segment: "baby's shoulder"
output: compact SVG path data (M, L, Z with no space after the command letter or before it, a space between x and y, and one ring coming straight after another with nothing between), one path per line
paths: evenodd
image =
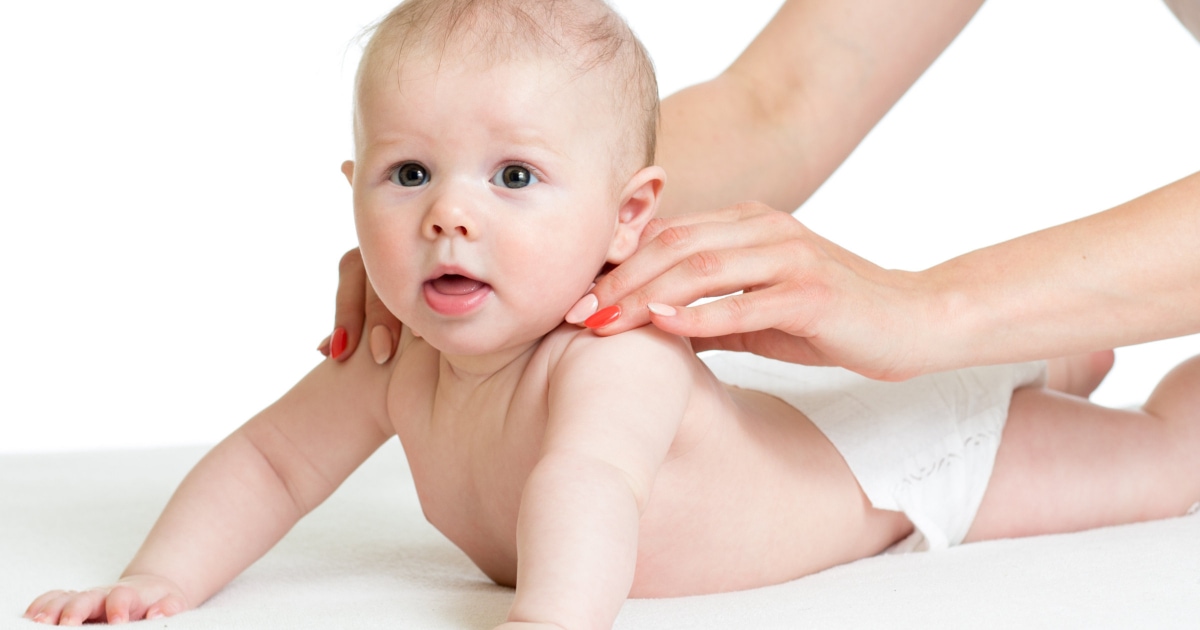
M630 375L649 369L668 374L673 372L685 377L699 362L688 339L667 333L652 326L646 326L610 336L599 336L588 330L565 324L546 335L542 343L542 349L547 356L550 379L582 371L595 373L617 371Z

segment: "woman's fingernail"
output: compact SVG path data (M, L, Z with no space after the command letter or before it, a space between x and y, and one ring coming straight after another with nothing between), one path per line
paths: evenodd
M564 318L567 323L578 324L595 313L598 306L598 298L594 295L589 293L576 302L567 313Z
M613 305L600 310L589 317L584 322L585 326L592 329L602 327L609 324L618 319L621 313L619 305Z
M390 331L386 326L378 325L371 330L369 343L371 353L376 363L380 365L385 363L391 358L392 344L392 336Z
M331 356L335 360L339 358L344 351L347 345L347 334L344 328L338 326L333 333L331 339L331 344L330 348Z
M665 304L659 303L648 303L647 306L648 310L657 315L669 317L678 314L675 308Z

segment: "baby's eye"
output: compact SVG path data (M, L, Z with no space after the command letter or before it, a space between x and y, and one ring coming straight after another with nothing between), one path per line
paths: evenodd
M409 162L401 165L393 169L390 175L390 181L401 186L411 187L423 185L428 182L429 178L425 167L417 163Z
M498 171L492 180L493 184L513 189L522 188L539 181L536 176L532 174L528 168L518 165L509 165Z

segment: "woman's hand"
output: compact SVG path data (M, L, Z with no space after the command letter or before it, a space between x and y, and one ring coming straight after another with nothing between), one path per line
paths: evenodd
M746 351L781 360L814 365L840 365L873 378L900 380L923 372L917 323L933 316L929 292L920 290L915 274L883 269L814 234L792 216L758 203L745 203L721 210L652 221L643 233L637 253L598 281L595 287L567 315L569 323L585 322L600 335L616 334L651 322L665 331L691 338L696 351L715 349ZM700 298L727 296L692 308L685 306Z
M123 578L115 585L83 591L51 591L37 598L29 607L24 616L38 623L54 625L79 625L88 621L100 621L115 624L144 619L152 619L171 616L190 608L180 588L173 582L165 578L151 575L131 575Z
M401 323L380 301L368 279L359 249L355 248L345 253L339 264L339 281L336 298L335 331L318 345L318 352L339 361L349 358L356 350L364 328L369 331L369 345L372 356L377 364L386 363L394 353L400 338Z

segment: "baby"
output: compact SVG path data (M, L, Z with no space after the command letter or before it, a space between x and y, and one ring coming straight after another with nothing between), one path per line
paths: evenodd
M1043 364L991 367L935 375L900 384L876 383L836 370L780 366L737 354L710 358L724 385L683 340L647 327L604 339L561 321L601 269L630 257L662 194L665 173L653 163L658 94L650 62L627 26L601 0L411 0L394 9L376 28L359 67L354 124L356 159L342 167L353 188L356 226L368 275L384 303L405 323L396 357L381 367L362 351L343 364L325 360L283 397L217 446L187 476L117 585L77 593L56 591L37 598L26 616L45 623L115 622L172 615L202 603L269 549L393 434L401 439L425 516L497 583L517 587L505 628L603 628L611 626L625 598L710 593L780 583L898 545L942 547L964 541L1062 531L1182 514L1200 495L1200 361L1187 362L1164 380L1142 412L1110 410L1040 386ZM1104 370L1083 371L1092 382L1072 388L1086 396ZM777 382L769 393L734 386Z

